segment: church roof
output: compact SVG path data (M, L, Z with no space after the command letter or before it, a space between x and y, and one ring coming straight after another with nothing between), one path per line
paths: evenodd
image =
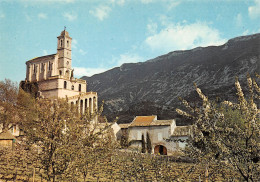
M64 36L70 39L72 39L69 35L69 33L65 30L63 30L60 35L59 37L58 35L58 39L60 37L64 37Z
M47 55L39 57L36 57L26 62L37 61L44 59L47 59L54 58L56 54L50 54L52 55Z
M65 36L63 35L68 36L69 36L69 33L65 30L64 29L61 33L61 36Z

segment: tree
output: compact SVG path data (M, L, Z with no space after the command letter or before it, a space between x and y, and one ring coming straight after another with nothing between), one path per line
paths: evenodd
M129 144L128 143L128 139L129 135L128 137L128 131L126 130L127 131L123 131L121 128L122 134L120 139L120 143L121 147L126 148L127 148Z
M34 105L34 98L31 98L30 94L26 93L22 90L18 90L17 83L15 83L10 80L6 79L5 81L0 81L0 129L5 131L10 130L13 126L18 125L20 130L24 128L24 121L27 121L34 117L34 112L32 112ZM29 175L26 174L31 170L27 167L33 167L32 161L34 161L36 155L32 155L27 151L28 147L23 141L19 136L15 141L14 146L12 150L0 146L1 155L0 160L6 167L6 171L1 171L1 175L7 178L13 176L14 181L17 176L17 171L19 171L22 175L20 179L24 178L29 179Z
M144 136L142 133L142 141L141 139L142 145L142 151L140 152L145 153L146 153L146 149Z
M150 155L152 152L152 146L150 136L148 132L147 133L147 138L146 136L147 142L147 151Z
M75 171L73 174L77 171L82 175L85 182L88 174L91 173L92 169L97 165L103 164L106 159L110 158L113 152L117 145L113 137L113 132L112 134L111 126L115 121L109 124L105 117L103 123L95 122L93 118L100 117L103 110L103 103L99 110L92 114L87 113L82 116L81 120L81 124L82 130L79 131L79 139L77 147L77 156L74 162L74 166L73 170Z
M8 79L5 79L5 81L0 81L0 128L1 126L3 130L9 130L11 127L19 122L19 120L17 117L17 102L18 92L18 88L15 83Z
M64 100L59 100L53 101L46 99L37 99L34 106L34 110L30 112L36 113L34 118L32 120L28 120L24 123L27 142L28 146L31 148L31 152L36 153L39 163L38 167L42 169L42 176L49 181L55 181L57 177L61 177L68 168L71 163L75 158L76 154L75 150L78 138L77 132L79 131L79 126L78 119L76 116L75 111L71 111L69 104Z
M85 180L87 174L84 170L91 166L96 165L99 160L101 164L103 159L109 156L113 148L117 146L114 142L112 132L110 128L111 124L107 122L101 124L93 121L101 114L103 107L98 111L93 114L86 113L84 116L77 114L77 107L71 107L65 99L52 100L39 98L35 99L33 95L27 93L21 89L19 91L15 84L9 80L0 81L0 121L6 130L10 128L13 124L18 124L24 130L25 134L24 140L18 143L24 144L26 150L21 151L18 156L22 153L28 156L25 162L29 163L30 167L36 167L39 171L40 176L49 181L57 181L70 179L74 181L83 175Z
M187 107L188 113L179 109L176 110L178 113L194 120L193 133L193 138L189 143L186 151L189 156L193 157L195 161L201 163L205 162L207 165L214 164L214 165L225 162L230 168L238 172L245 181L258 181L260 174L260 166L259 162L260 156L260 121L259 116L260 110L256 107L259 105L260 91L256 81L249 76L247 77L249 97L245 97L239 82L237 78L235 84L238 97L238 103L234 103L229 101L225 101L221 104L217 104L209 100L195 84L196 90L202 101L202 107L192 107L186 100L182 99L182 103ZM260 76L256 74L259 79Z
M14 126L15 125L19 125L19 128L23 128L23 125L24 121L29 120L35 117L35 113L31 111L34 109L34 105L35 99L29 94L25 92L21 89L18 89L17 85L18 84L8 79L5 79L5 81L0 81L0 128L2 124L2 129L4 130L8 130Z

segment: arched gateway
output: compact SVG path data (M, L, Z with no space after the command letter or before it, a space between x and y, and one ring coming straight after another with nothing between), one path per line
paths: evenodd
M156 145L158 146L155 146L154 150L154 154L167 155L167 148L165 146L161 145Z

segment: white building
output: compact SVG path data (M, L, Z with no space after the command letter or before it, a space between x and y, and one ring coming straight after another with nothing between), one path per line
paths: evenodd
M32 92L36 92L37 95L46 98L54 99L61 98L67 98L69 103L72 105L76 105L79 109L80 113L84 113L88 110L91 113L98 108L98 97L96 92L87 91L87 84L85 80L74 78L74 74L71 65L72 61L71 56L71 52L72 39L67 31L63 30L57 38L57 53L55 54L48 55L34 58L26 62L26 80L21 82L21 87L25 90Z
M168 155L174 152L179 150L180 148L184 148L185 146L186 139L188 139L191 133L190 126L176 126L176 122L174 119L170 120L157 120L157 116L153 115L154 116L136 116L132 122L128 126L128 134L129 148L131 149L140 151L142 147L142 134L147 143L147 133L148 133L151 141L152 147L152 153L164 155ZM180 133L179 130L183 131L183 133ZM177 139L183 139L182 141Z

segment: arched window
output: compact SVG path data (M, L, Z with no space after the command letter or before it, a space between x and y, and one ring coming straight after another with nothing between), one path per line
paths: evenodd
M85 113L87 113L88 105L88 99L85 99Z
M61 48L63 43L61 39L60 41L60 47L61 45Z
M69 77L70 74L68 69L66 72L66 77Z
M48 65L49 70L52 70L52 64L54 63L49 62Z
M97 102L96 104L97 100L96 97L93 97L93 109L96 110L97 108L96 109L97 104Z
M92 113L92 98L89 98L89 112Z
M62 75L62 71L60 69L59 74Z
M64 81L64 89L68 88L67 87L67 83L68 82Z
M72 85L71 88L71 90L74 90L74 85Z
M43 62L41 65L41 72L44 72L45 68L44 70L45 64Z
M83 112L83 100L81 100L80 103L80 113L82 116Z
M27 65L27 70L29 75L30 73L30 67L31 69L30 65Z
M69 41L67 41L67 47L69 47Z
M81 93L81 84L79 84L79 90Z

